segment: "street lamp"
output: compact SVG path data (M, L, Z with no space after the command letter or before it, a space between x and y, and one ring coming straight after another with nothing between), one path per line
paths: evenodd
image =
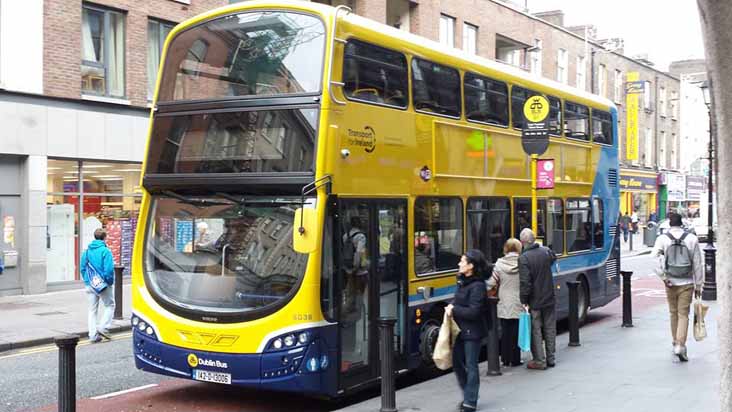
M710 86L710 81L705 81L699 86L702 90L704 101L708 109L709 123L709 142L708 149L709 159L708 182L708 221L707 244L704 249L705 259L705 277L702 295L702 300L716 300L717 293L716 288L716 248L714 247L713 214L713 185L714 153L712 127Z

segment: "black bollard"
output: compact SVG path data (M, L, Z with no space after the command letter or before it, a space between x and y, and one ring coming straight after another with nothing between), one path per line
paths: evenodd
M499 359L499 349L498 326L497 309L498 297L488 297L487 311L488 319L487 350L487 372L486 376L502 376Z
M633 242L634 232L632 231L630 232L629 243L629 251L633 252Z
M379 338L380 359L381 381L381 407L380 412L396 412L395 385L395 377L393 368L394 354L394 333L393 329L396 322L395 318L387 318L381 317L378 324L380 329Z
M76 412L76 381L75 348L80 338L75 335L68 335L54 338L55 343L59 349L59 365L58 398L58 412Z
M578 286L582 283L578 281L568 281L567 283L569 294L569 315L568 319L569 327L569 342L568 346L572 347L576 347L580 346L578 309Z
M115 266L114 271L114 296L115 302L114 319L123 319L123 281L123 276L124 266Z
M632 318L632 312L631 277L633 273L632 271L620 271L623 278L623 318L622 327L633 327Z

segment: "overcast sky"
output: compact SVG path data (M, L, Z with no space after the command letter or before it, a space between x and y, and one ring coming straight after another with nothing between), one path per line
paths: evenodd
M527 1L530 13L560 9L565 13L564 20L565 26L592 24L597 28L598 39L620 37L625 40L625 55L632 56L647 53L650 60L661 70L666 70L671 61L695 58L704 58L704 50L696 0L618 0L602 2L587 0L512 0L522 5Z

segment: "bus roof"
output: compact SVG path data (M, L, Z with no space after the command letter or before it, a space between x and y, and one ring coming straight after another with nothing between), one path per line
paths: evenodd
M611 108L616 107L611 100L559 82L532 74L513 66L478 56L468 54L459 49L448 47L431 40L360 16L353 13L340 13L339 19L366 32L371 36L384 40L393 39L380 44L386 47L405 52L409 51L442 64L491 76L500 75L499 79L520 86L551 94L556 94L560 97L596 107ZM251 0L214 9L185 21L176 27L171 33L171 37L186 28L212 18L238 11L254 9L289 9L315 13L327 19L326 25L329 25L336 10L334 7L317 3L298 0ZM388 47L392 44L399 47Z

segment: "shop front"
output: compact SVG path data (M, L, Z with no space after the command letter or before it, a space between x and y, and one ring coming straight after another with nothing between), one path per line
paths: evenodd
M141 199L141 192L139 187L141 164L113 162L49 159L46 202L47 222L47 283L52 284L79 280L78 264L80 255L94 238L93 234L96 229L103 228L107 233L106 243L111 250L116 264L125 266L125 274L129 274L134 236Z
M657 175L652 172L647 172L635 170L627 170L621 169L619 186L620 186L621 199L620 203L621 209L621 214L625 214L626 212L630 215L637 213L639 220L643 223L647 222L650 215L657 211Z
M659 175L659 184L661 196L660 207L662 218L665 218L668 212L675 212L686 215L686 176L682 174L673 172L665 172Z
M706 192L706 177L700 176L686 176L686 200L685 204L687 215L687 217L694 218L700 217L700 210L702 197Z

